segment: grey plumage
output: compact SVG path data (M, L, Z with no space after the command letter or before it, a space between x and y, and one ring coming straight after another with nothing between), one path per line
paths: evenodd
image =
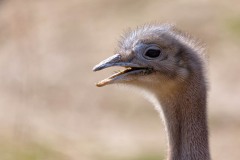
M161 113L168 133L169 151L168 155L170 160L210 160L209 152L207 123L206 114L207 92L205 73L204 69L205 61L201 47L198 47L196 41L192 40L190 36L181 32L171 25L165 24L163 25L145 25L127 33L123 36L115 55L95 66L93 70L96 71L109 67L116 66L122 66L126 69L121 71L98 83L97 86L102 86L115 83L136 86L150 93L151 97L150 100L154 101L155 105Z

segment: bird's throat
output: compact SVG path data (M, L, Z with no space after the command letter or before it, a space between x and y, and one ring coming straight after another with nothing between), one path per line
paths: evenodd
M187 93L175 96L168 100L158 97L158 101L160 102L162 115L164 120L168 136L169 148L168 152L169 156L168 160L210 160L209 156L208 135L207 123L206 112L206 93L204 90L197 92L193 95Z

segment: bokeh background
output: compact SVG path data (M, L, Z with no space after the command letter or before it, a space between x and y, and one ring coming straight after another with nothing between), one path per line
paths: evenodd
M97 73L92 73L92 67L105 58L112 55L120 34L125 30L149 22L167 22L174 23L181 29L195 36L206 44L206 50L209 57L208 73L209 79L209 119L211 151L213 159L222 160L240 160L240 4L239 0L220 1L216 0L207 1L181 0L172 1L166 0L151 0L147 1L141 0L0 0L0 160L7 160L157 160L164 159L166 152L166 137L163 126L158 114L154 109L151 104L139 95L131 91L112 86L101 88L95 87L94 83L112 73L111 69Z

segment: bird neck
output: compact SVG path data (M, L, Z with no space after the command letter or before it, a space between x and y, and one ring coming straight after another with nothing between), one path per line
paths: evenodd
M208 141L208 134L206 114L206 87L200 85L194 86L191 84L184 89L183 89L177 94L172 95L167 98L157 97L161 105L161 110L163 114L163 117L168 135L169 151L169 156L168 160L210 160Z

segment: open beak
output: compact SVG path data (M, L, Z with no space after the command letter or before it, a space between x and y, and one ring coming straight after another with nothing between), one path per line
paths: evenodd
M96 86L101 87L110 84L125 80L125 81L127 80L126 76L131 74L137 74L141 72L146 71L147 68L144 68L140 66L137 64L123 60L122 59L120 54L116 54L104 60L98 64L93 68L93 71L97 71L110 67L116 66L120 66L125 67L125 69L116 73L105 79L97 83Z

